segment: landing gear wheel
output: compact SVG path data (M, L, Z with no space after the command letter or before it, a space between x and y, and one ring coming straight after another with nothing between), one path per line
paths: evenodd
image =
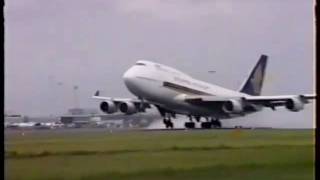
M222 126L221 122L217 119L215 119L211 121L212 126L215 128L221 128Z
M212 127L212 123L210 122L202 122L201 124L201 128L204 129L211 129Z
M167 119L163 119L163 124L167 127L165 128L169 128L167 126Z
M222 126L221 122L218 120L217 121L216 127L219 128L223 127Z
M186 122L185 124L185 128L190 129L196 128L195 127L195 123L193 122Z
M174 126L174 125L172 121L168 119L164 119L163 122L165 124L166 128L173 128Z
M168 123L168 128L174 129L172 128L174 128L174 126L172 122L172 121L169 120Z

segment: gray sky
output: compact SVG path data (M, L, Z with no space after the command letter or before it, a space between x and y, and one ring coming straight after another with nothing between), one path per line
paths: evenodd
M314 88L313 28L313 2L309 0L246 0L242 1L232 0L179 0L175 1L161 0L67 0L30 0L26 1L8 0L5 5L5 110L11 112L32 115L59 114L65 113L67 108L75 106L73 86L78 85L78 100L81 107L97 107L99 103L89 98L99 88L105 96L132 97L124 85L122 79L123 72L139 59L147 59L171 66L188 73L196 78L232 89L237 89L262 53L270 55L266 80L263 90L264 95L312 93ZM312 127L314 123L313 113L313 104L306 106L305 110L295 114L282 109L273 113L268 109L254 115L230 121L228 123L283 127ZM215 74L206 73L209 70L216 70Z

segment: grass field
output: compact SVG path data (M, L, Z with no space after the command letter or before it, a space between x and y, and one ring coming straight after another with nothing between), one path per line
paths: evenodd
M197 179L221 179L225 180L242 179L274 179L295 179L299 180L306 179L314 179L314 130L213 130L211 131L194 131L142 132L133 132L109 133L105 132L77 134L60 133L48 133L39 135L27 133L23 136L19 135L12 135L6 136L5 145L5 175L6 179L79 179L83 180L100 179L157 179L182 179L186 180Z

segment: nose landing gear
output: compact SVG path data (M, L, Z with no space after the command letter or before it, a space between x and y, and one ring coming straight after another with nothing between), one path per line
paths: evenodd
M165 123L166 128L172 128L170 129L174 128L174 125L170 118L164 118L163 121L164 125Z
M168 110L156 105L157 108L163 118L163 122L166 127L166 128L170 128L173 129L174 127L174 125L172 121L171 122L171 117L176 118L176 114L173 112Z

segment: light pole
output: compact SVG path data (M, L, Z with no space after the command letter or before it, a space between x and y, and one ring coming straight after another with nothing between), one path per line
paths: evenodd
M78 100L77 91L77 90L80 88L76 85L73 86L74 94L74 101L75 105L74 103L75 107L75 108L79 108Z

